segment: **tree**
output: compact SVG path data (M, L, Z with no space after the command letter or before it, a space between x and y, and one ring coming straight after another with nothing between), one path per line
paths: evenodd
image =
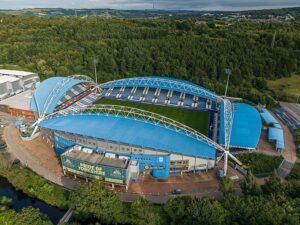
M10 225L14 225L15 219L17 213L13 210L7 210L5 211L0 213L0 224Z
M156 209L155 208L152 203L149 202L149 201L142 198L140 198L132 203L131 206L131 223L135 225L157 225L162 224L162 220L161 215L160 215L158 210Z
M285 199L284 204L281 205L281 203L271 196L263 195L258 196L251 196L241 197L231 196L223 200L222 204L229 213L227 224L252 225L268 224L273 225L280 225L284 224L295 225L299 225L299 217L296 212L297 208L294 204L289 202L289 200Z
M243 194L248 195L260 195L262 192L261 187L257 184L256 179L252 173L253 172L249 171L245 180L240 184Z
M290 197L292 198L296 198L300 199L300 182L299 178L298 180L294 179L296 180L289 180L287 184L286 183L285 188L287 192L286 194Z
M99 181L96 180L86 185L78 185L72 193L71 192L69 203L70 201L70 208L74 210L74 214L78 217L84 220L91 216L98 218L101 222L108 223L122 223L126 222L126 217L124 220L124 208L123 204L119 199L117 195L112 191L106 189L103 184Z
M227 211L225 210L221 204L217 200L206 197L205 197L201 199L199 198L194 198L192 199L190 204L186 209L186 211L187 215L185 221L181 224L194 225L223 225L225 222L228 215Z
M27 207L22 209L21 212L16 214L15 220L13 224L16 225L22 225L26 224L35 225L52 225L52 223L49 219L45 214L40 213L39 209L36 209L31 207Z
M281 183L280 179L277 174L276 170L274 170L272 174L267 181L262 187L263 192L266 194L279 194L284 192L284 187Z
M222 177L220 182L220 186L219 188L221 192L222 192L225 197L234 193L234 185L232 180L227 176L223 177Z
M184 220L185 222L187 216L186 209L190 204L192 200L193 199L189 196L181 196L183 197L171 198L169 199L164 206L164 209L167 214L170 218L172 224L177 224L184 223Z

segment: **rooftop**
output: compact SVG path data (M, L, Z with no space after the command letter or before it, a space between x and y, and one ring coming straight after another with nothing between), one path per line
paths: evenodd
M213 159L216 157L216 152L214 147L208 145L204 142L179 131L177 131L171 127L167 127L137 118L127 117L122 117L121 115L105 114L96 114L91 113L87 114L73 114L51 118L43 121L38 125L41 127L51 129L51 130L65 132L109 141L137 146L144 148L149 148L168 152Z
M33 90L27 90L18 94L5 99L1 101L0 100L0 105L5 105L10 107L13 108L25 110L30 110L30 104L32 96Z
M86 81L69 78L63 77L53 77L46 80L45 80L39 85L34 93L34 97L32 101L31 102L31 110L34 111L38 111L38 109L42 112L47 111L44 113L48 114L53 113L59 101L65 94L65 93L75 85L81 83L85 82ZM64 83L64 85L59 88L59 89L53 98L51 102L49 102L49 106L47 106L47 100L50 100L50 96L52 92L55 88L59 87L59 85L64 79L69 79L69 81Z
M273 127L269 128L269 132L268 139L271 141L276 141L276 149L283 149L285 148L284 139L284 133L282 129L280 128L271 128Z
M3 75L0 74L0 84L8 82L12 82L17 81L20 79L18 78L9 76Z
M13 70L0 69L0 74L14 76L18 76L23 77L35 74L37 73L23 71Z
M233 147L246 148L255 149L258 143L260 137L262 125L261 119L259 114L257 110L253 107L247 104L243 103L233 103L234 111L233 121L230 142L230 146ZM224 145L225 141L224 131L224 104L221 104L220 115L220 144Z
M128 165L129 161L129 160L124 159L110 158L104 156L104 155L93 152L91 153L84 152L80 150L77 150L73 148L74 149L69 150L64 153L63 152L63 156L75 159L82 161L87 162L94 164L107 166L111 167L120 168L126 169Z
M279 123L275 118L267 109L263 108L261 113L260 114L262 118L265 122L267 125L274 124L272 125L279 124Z

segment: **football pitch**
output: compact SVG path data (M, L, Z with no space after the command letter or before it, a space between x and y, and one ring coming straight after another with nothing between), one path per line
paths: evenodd
M104 99L100 99L94 104L99 104L118 105L136 108L156 113L169 118L177 121L186 125L207 136L208 135L210 114L211 113L202 111L190 110L179 108L162 106L150 104L133 102L122 101L118 100Z

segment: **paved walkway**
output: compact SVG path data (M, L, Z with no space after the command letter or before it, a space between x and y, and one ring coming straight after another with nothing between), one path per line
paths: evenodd
M188 195L201 197L206 196L220 197L223 195L219 191L219 183L216 174L216 170L212 170L207 173L203 173L176 175L171 175L170 179L164 180L159 180L153 179L150 175L144 176L136 183L130 185L128 192L117 192L120 197L123 201L132 201L141 197L145 198L156 203L163 203L175 196L169 195L172 190L179 188L183 191L182 195ZM23 141L20 136L18 131L12 124L4 128L3 137L7 144L8 150L14 157L19 159L21 163L25 165L40 176L51 182L69 189L73 189L76 184L80 183L84 183L84 181L80 180L75 181L63 175L59 161L52 148L46 144L44 140L41 137L31 141ZM229 167L229 174L234 175L236 171ZM237 185L237 187L237 193L241 193Z
M296 151L296 147L294 141L293 136L287 127L280 121L280 123L284 131L285 148L282 152L282 155L285 159L286 160L291 163L295 163L297 159Z
M5 127L4 130L3 137L6 142L8 152L12 154L16 158L18 158L23 165L25 165L33 171L42 177L51 182L57 184L66 188L71 189L74 187L75 182L62 176L62 172L55 171L51 170L44 165L35 157L28 151L28 145L34 145L34 143L29 144L23 141L18 133L17 129L12 125ZM54 158L48 158L48 161L57 160L55 156ZM38 149L42 151L42 148L38 148Z

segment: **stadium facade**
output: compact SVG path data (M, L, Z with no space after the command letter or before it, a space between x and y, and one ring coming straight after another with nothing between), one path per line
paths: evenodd
M88 179L93 178L102 179L108 182L126 185L133 180L137 180L140 173L150 173L155 179L168 178L170 174L204 171L214 168L221 148L225 145L226 140L230 140L230 147L240 149L255 149L259 140L261 129L261 119L257 110L248 104L225 101L214 93L193 83L177 79L164 77L149 76L124 79L109 82L96 86L91 80L80 77L65 78L59 77L50 78L42 82L36 90L32 99L31 108L40 119L38 126L43 136L52 143L56 153L60 156L64 172ZM192 110L205 111L210 114L208 135L206 136L195 130L179 122L161 115L135 108L112 105L93 105L93 102L102 98L115 99L122 101L158 105ZM228 126L233 127L228 139Z

